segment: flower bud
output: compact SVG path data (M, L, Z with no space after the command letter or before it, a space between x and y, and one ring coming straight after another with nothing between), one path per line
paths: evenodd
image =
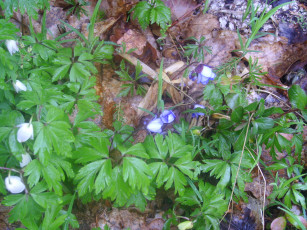
M20 142L21 143L26 141L31 138L32 139L34 138L33 127L34 126L30 123L23 123L21 124L16 127L20 127L17 133L17 138L18 142Z
M173 122L176 117L174 113L170 110L164 110L160 116L161 121L164 123L169 123Z
M20 163L20 167L22 168L29 164L32 160L30 155L27 153L26 154L22 154L22 161Z
M13 86L16 92L18 93L20 91L26 91L27 89L25 85L21 82L18 80L17 79L15 83L13 83Z
M16 176L9 176L5 178L5 185L7 190L12 193L20 193L24 191L25 190L25 186L23 182L22 182L20 177Z
M14 53L19 51L19 49L17 45L17 42L14 40L6 40L6 41L5 43L10 54L13 55Z
M178 229L181 230L192 229L193 227L193 222L191 221L185 221L183 222L178 225Z
M159 118L157 118L153 120L147 125L147 130L151 132L160 133L162 132L162 128L163 124L162 120Z

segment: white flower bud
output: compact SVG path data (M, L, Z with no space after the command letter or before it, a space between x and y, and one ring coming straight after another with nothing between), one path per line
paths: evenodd
M11 55L15 54L14 53L19 51L19 49L17 45L17 42L14 40L6 40L5 45L6 43L7 48Z
M30 123L23 123L19 125L16 127L20 127L17 133L17 139L19 143L24 142L28 140L29 138L33 139L34 138L33 125Z
M21 180L21 178L17 176L9 176L5 178L5 185L7 190L12 193L20 193L24 191L25 190L25 186Z
M27 89L25 85L21 82L18 80L17 79L15 83L13 83L13 86L16 92L18 93L20 91L26 91Z
M27 153L26 154L22 154L22 161L20 163L20 167L22 168L29 164L32 160L31 156Z

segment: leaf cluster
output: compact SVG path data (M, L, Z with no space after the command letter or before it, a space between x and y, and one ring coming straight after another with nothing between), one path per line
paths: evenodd
M115 71L119 76L121 81L122 81L126 82L120 87L123 88L117 96L120 97L124 97L130 94L130 96L138 95L143 96L146 94L146 89L142 85L138 83L141 79L146 77L146 75L142 73L142 67L139 61L138 61L136 66L135 68L135 72L132 77L129 73L129 69L127 68L126 68L124 60L122 60L120 66L120 71Z
M152 1L142 1L138 2L134 8L130 11L134 11L133 15L133 19L137 18L139 23L140 24L142 29L144 30L150 25L148 24L153 24L155 23L160 26L162 36L164 36L167 29L168 29L169 25L171 22L171 12L169 8L165 6L164 2L160 0L154 0Z

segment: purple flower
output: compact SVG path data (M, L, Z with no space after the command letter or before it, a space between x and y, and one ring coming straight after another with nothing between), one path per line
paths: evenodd
M164 110L160 116L161 121L164 123L169 123L173 122L176 117L174 113L170 110Z
M156 118L154 119L150 122L149 123L146 128L147 128L148 131L157 133L161 133L162 131L163 122L162 121L160 118Z
M195 112L197 113L192 113L192 118L197 118L199 116L203 116L206 114L199 112ZM195 106L194 104L194 109L198 108L205 109L205 106L197 104Z

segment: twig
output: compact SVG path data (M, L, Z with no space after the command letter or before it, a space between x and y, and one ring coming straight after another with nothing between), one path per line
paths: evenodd
M134 65L136 66L138 62L139 62L142 67L142 71L150 76L152 79L157 80L158 80L157 75L158 77L158 73L151 68L147 65L138 59L128 54L123 54L119 53L118 55L119 55L130 62ZM165 82L173 87L182 93L190 99L195 103L196 103L194 99L174 85L173 84L170 80L168 76L163 71L162 73L162 77Z
M12 172L20 173L21 175L22 172L18 170L12 168L0 167L0 171L1 169L3 170L14 171Z

